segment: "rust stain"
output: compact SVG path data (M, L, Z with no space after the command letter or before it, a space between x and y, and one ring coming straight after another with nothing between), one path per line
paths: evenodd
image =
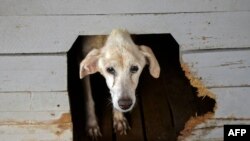
M48 121L44 121L28 120L12 120L14 119L4 120L0 121L2 123L0 124L13 125L33 125L48 124L58 124L67 123L71 123L71 114L69 113L63 113L59 118L54 120ZM56 115L53 113L49 115L54 116Z
M64 115L63 113L59 119L54 121L53 124L58 124L57 126L58 130L54 133L58 136L59 136L63 134L64 132L65 131L72 128L72 125L70 124L64 124L67 123L71 123L71 114L69 113L64 113Z
M214 99L216 98L214 94L211 92L204 86L199 78L193 75L188 66L188 65L182 62L181 61L181 66L184 72L186 77L189 79L190 83L193 87L197 88L197 96L200 97L204 97L204 99L207 95L210 98ZM181 131L180 135L178 138L179 141L185 140L188 136L190 136L193 129L198 125L204 122L209 119L211 119L214 115L214 113L213 112L209 112L204 115L192 117L186 122L185 126L183 131ZM215 103L215 106L213 110L214 111L215 111L217 107Z
M28 130L32 132L35 132L35 129L39 129L46 130L52 133L53 133L58 136L62 135L65 131L72 130L71 114L69 113L63 113L58 119L47 121L38 121L26 120L20 121L10 120L2 122L3 124L16 126L21 128L25 128L26 129L28 127L35 128L31 130L29 128ZM52 116L54 116L53 114Z
M63 113L60 118L52 122L54 124L67 123L71 122L71 114L69 113Z
M58 130L54 133L58 136L62 135L65 131L66 131L70 129L72 129L72 125L70 124L60 124L57 126Z

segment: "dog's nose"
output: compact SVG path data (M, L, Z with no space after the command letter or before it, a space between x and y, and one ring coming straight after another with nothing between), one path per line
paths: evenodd
M132 104L132 100L129 98L124 99L126 98L118 100L118 104L121 109L126 110L130 108Z

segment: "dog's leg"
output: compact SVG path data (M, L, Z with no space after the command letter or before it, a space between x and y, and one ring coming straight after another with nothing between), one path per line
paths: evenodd
M113 109L113 126L116 133L119 132L122 136L122 134L126 135L127 134L127 130L131 129L130 128L129 124L128 124L127 120L123 114L123 113L115 109Z
M86 128L89 135L90 136L93 138L98 138L96 137L101 136L100 129L98 125L98 124L95 112L95 108L93 99L92 94L90 82L90 78L91 77L87 76L81 81L83 82L83 86L85 91L86 107Z

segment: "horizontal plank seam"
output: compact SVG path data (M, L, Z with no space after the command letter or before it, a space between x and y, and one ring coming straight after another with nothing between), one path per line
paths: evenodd
M6 113L49 113L58 112L63 113L61 112L70 113L71 112L70 108L68 109L60 110L60 107L59 110L28 110L24 111L26 110L13 111L7 110L9 111L1 111L0 109L1 114Z
M141 13L143 12L139 13L113 13L101 14L102 13L93 14L95 13L91 14L29 14L13 15L0 15L0 17L3 16L11 16L9 17L14 16L106 16L110 15L119 16L125 16L142 15L158 15L175 14L194 14L211 13L220 13L237 12L250 12L250 10L235 10L231 11L207 11L191 12L161 12Z
M213 121L229 121L227 120L234 121L250 121L250 118L242 118L238 117L235 117L231 118L212 118Z
M206 127L202 127L193 129L193 131L198 130L212 129L217 128L221 128L225 126L208 126Z
M210 89L223 88L250 88L250 85L246 84L248 85L242 85L228 86L207 86L206 88Z
M47 93L45 92L50 93L68 93L68 91L66 90L50 91L37 91L33 90L35 91L0 91L0 93L37 93L41 92L42 93Z
M203 53L218 52L225 52L240 51L250 51L250 47L236 47L238 48L234 47L236 48L221 48L205 49L199 49L189 50L185 50L181 51L182 55L185 54L190 54L199 53Z
M55 125L68 124L72 124L72 122L62 122L60 123L15 123L17 124L13 123L14 124L8 123L4 124L0 124L0 126L6 126L4 125L12 126L10 125L15 126L22 126L23 125L28 126L32 126L47 125Z
M43 53L0 53L0 57L11 56L64 56L68 53L66 52L45 52Z

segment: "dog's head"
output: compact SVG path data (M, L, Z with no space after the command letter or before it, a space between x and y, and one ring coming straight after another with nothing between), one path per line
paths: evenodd
M80 65L80 79L87 75L99 72L105 77L108 88L109 87L113 105L116 109L122 112L126 112L131 110L134 105L136 100L135 91L139 81L139 77L145 65L148 64L149 66L150 73L153 77L158 78L160 74L160 67L157 61L155 56L150 48L146 46L140 45L142 46L135 45L130 36L128 32L123 30L113 30L109 36L103 48L98 49L94 49L88 53L86 57L82 61Z

